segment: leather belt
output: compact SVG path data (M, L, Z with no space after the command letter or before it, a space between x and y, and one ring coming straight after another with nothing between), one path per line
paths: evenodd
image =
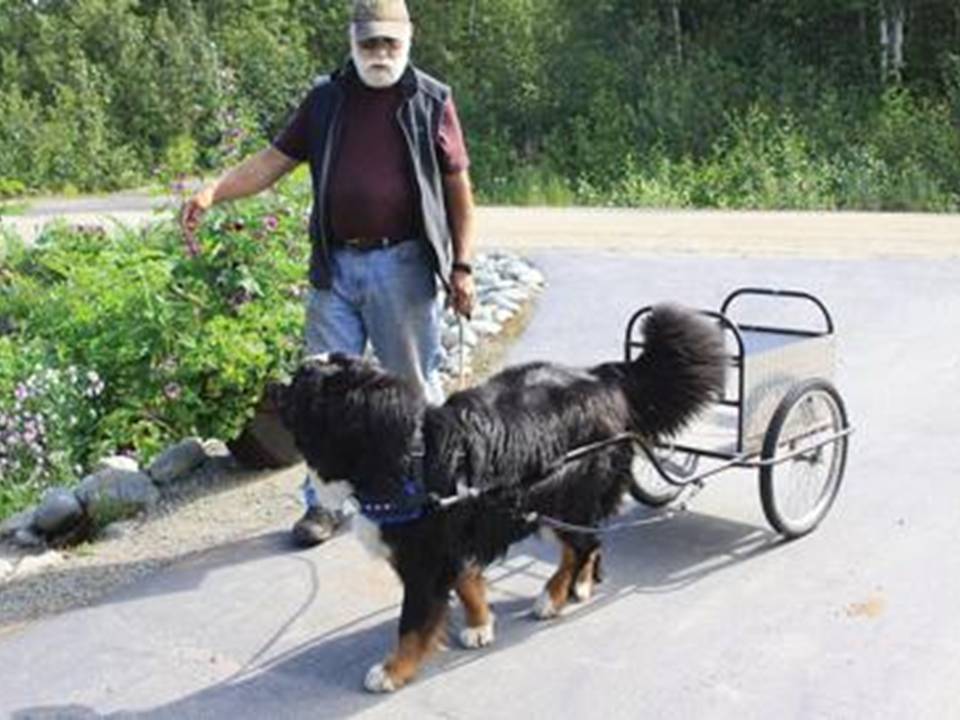
M410 239L406 237L402 238L378 237L356 237L343 239L335 244L357 250L365 251L379 249L383 249L398 244Z

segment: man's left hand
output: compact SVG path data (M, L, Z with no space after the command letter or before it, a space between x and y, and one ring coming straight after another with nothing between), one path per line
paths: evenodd
M476 292L475 283L472 274L460 270L454 269L450 278L450 303L456 313L469 319L472 313L476 297Z

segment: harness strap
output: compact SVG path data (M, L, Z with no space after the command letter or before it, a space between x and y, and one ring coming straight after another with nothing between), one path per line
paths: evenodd
M414 453L416 471L414 477L403 477L403 497L401 502L391 501L373 502L357 496L361 514L380 525L394 525L416 521L432 510L448 509L467 500L478 498L488 492L504 488L481 489L458 482L456 494L444 497L426 491L423 479L423 447L419 428L414 442L420 451ZM527 488L526 492L533 492L539 486L550 482L553 473L567 463L615 444L639 439L634 433L624 432L602 440L580 446L566 453L554 463L548 475ZM524 521L534 524L542 524L571 532L594 533L607 532L624 527L649 523L652 519L602 528L580 526L531 512L521 515Z

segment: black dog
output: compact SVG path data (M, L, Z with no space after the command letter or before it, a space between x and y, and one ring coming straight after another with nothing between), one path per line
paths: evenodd
M337 354L312 358L304 362L281 399L285 421L321 487L354 497L362 509L357 524L372 520L375 540L405 586L397 648L392 655L369 671L365 684L370 691L392 691L411 680L443 630L450 591L455 590L465 609L467 626L459 638L466 647L480 647L493 641L493 617L487 606L482 570L514 543L538 529L523 516L532 511L577 524L594 525L615 512L631 480L633 443L618 443L563 464L563 455L572 449L627 431L652 439L677 433L705 404L723 391L725 357L721 333L708 321L674 306L659 306L645 319L643 354L631 363L607 363L588 369L574 369L548 363L534 363L507 369L481 385L452 395L442 407L428 407L412 385L360 359ZM571 600L586 600L599 573L599 542L594 535L557 532L562 545L562 562L534 605L538 618L553 617ZM459 501L448 505L436 501L459 496Z

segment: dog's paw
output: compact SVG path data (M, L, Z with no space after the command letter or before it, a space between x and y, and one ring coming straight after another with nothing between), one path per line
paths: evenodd
M591 579L586 579L575 583L571 589L571 599L577 602L585 602L592 598L594 584L591 576Z
M367 674L364 682L364 686L367 691L375 693L385 693L394 692L398 687L388 672L384 664L380 663L371 667Z
M474 649L484 647L493 643L494 639L494 619L492 614L490 620L487 624L481 626L464 628L460 633L459 637L461 645L465 648L470 649Z
M558 616L562 608L556 605L549 591L545 590L537 597L532 609L532 614L538 619L544 620L553 618Z

